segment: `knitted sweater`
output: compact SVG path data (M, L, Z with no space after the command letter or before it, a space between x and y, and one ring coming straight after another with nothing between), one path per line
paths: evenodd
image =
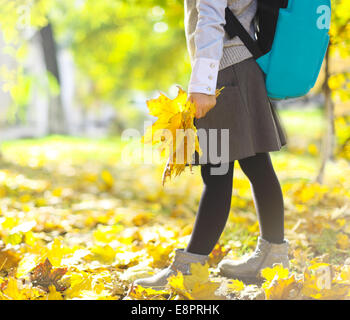
M191 59L192 71L190 82L188 88L188 93L197 92L214 95L216 87L218 71L231 65L253 56L238 37L229 38L223 28L225 24L225 9L227 5L253 38L255 31L253 21L257 7L257 0L184 0L184 11L185 33L188 51Z

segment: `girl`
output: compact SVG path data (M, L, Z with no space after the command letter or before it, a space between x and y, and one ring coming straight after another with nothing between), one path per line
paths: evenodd
M254 253L246 259L235 261L224 259L218 265L219 272L222 276L248 281L256 281L262 268L271 267L276 263L282 263L284 267L289 267L288 252L288 242L284 237L284 207L282 191L268 152L280 150L286 143L286 136L273 105L267 95L264 74L250 52L237 36L230 39L224 31L226 5L233 12L247 31L254 39L255 27L253 21L257 8L257 0L185 0L185 33L192 66L192 72L188 88L189 98L196 105L196 115L195 124L198 130L204 132L204 139L199 138L201 149L205 150L201 158L196 153L193 165L201 165L201 174L204 185L194 226L187 248L175 249L174 260L168 267L150 277L137 280L133 283L161 290L167 283L167 278L178 270L185 274L190 274L190 264L196 262L205 263L223 231L230 211L234 165L236 159L250 182L260 227L260 233ZM215 91L223 86L225 87L216 100ZM227 138L224 142L222 129L226 129ZM217 135L211 135L209 129L216 130ZM214 160L216 154L221 154L219 161Z

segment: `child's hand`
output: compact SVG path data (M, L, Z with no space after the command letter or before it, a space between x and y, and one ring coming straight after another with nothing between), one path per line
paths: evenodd
M216 96L214 95L209 95L201 93L190 93L188 96L188 100L194 103L196 108L196 112L195 117L197 118L201 118L205 116L209 110L213 108L216 104Z

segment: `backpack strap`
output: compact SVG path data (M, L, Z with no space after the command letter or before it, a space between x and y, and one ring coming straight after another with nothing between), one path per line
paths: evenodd
M256 40L254 40L243 26L238 19L229 8L230 7L226 7L225 11L225 15L226 23L224 27L225 30L231 39L235 36L237 36L240 38L247 48L252 54L255 59L257 59L261 56L263 55L263 54Z

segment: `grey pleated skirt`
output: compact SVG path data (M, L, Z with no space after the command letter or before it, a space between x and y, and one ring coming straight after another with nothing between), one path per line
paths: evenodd
M192 165L198 165L206 163L216 164L229 162L252 156L260 152L268 152L280 150L282 146L286 145L287 136L273 102L268 98L265 83L265 75L253 57L247 59L220 70L218 73L217 84L217 89L225 87L217 98L217 104L202 118L194 119L200 146L203 154L200 158L196 151L192 159Z

